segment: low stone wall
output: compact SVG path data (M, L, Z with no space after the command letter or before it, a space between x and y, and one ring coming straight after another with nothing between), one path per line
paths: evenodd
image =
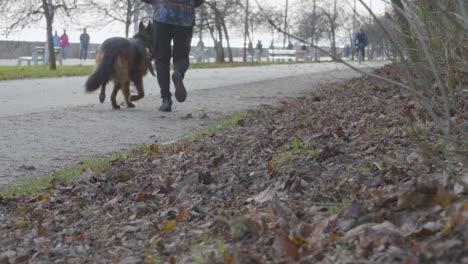
M0 41L0 59L16 59L22 56L31 56L34 47L39 46L45 46L45 42L36 42L14 41ZM71 43L68 52L68 58L79 58L79 50L80 46L79 43ZM88 51L97 51L100 45L98 44L90 44Z
M31 56L34 47L39 46L44 46L46 42L36 42L14 41L0 41L0 59L16 59L22 56ZM80 43L71 43L68 52L68 58L79 58L79 53ZM101 44L95 44L91 43L88 52L92 59L92 51L96 52L99 48ZM243 49L239 48L233 48L233 57L241 57L243 53ZM210 58L214 58L214 49L211 47L207 47L208 51L207 53ZM225 51L226 59L228 54L226 49ZM192 47L192 51L194 51L196 47Z
M36 42L14 41L0 41L0 59L16 59L22 56L31 56L33 48L37 46L44 46L46 42ZM68 52L68 58L79 58L79 53L80 43L71 43ZM91 43L88 52L89 58L93 58L93 56L100 46L100 44ZM232 48L233 57L239 58L243 58L243 48ZM210 61L214 61L215 53L213 47L207 47L207 54L210 59ZM225 50L226 62L228 59L228 52L226 47ZM264 48L264 57L266 54L266 50L269 48ZM196 47L192 47L192 53L195 51Z

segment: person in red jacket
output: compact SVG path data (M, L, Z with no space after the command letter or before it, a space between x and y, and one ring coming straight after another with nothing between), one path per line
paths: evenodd
M64 33L60 36L59 40L59 44L61 48L62 55L62 59L67 59L67 54L68 48L70 44L69 43L68 34L67 36L66 31L64 28Z
M170 61L172 56L174 67L172 78L175 88L175 97L178 102L184 102L186 98L187 94L183 81L186 72L189 66L189 56L194 25L195 23L195 8L203 4L204 0L141 0L154 6L153 24L154 54L158 81L161 91L162 103L158 111L170 112L172 108L172 102L170 88ZM174 44L171 50L171 40Z

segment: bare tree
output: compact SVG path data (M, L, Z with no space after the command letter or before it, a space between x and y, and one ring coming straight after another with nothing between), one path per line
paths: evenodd
M53 44L52 29L53 21L56 16L69 16L78 9L77 0L38 0L28 1L2 0L2 9L0 10L0 14L4 16L9 23L9 24L5 30L5 34L8 35L14 32L19 31L32 24L38 24L46 22L47 38L49 58L49 65L51 70L56 70L56 61Z
M417 54L417 45L412 37L410 25L409 23L402 12L395 12L395 18L400 27L402 35L405 41L406 49L405 49L407 54L412 62L418 62L419 60ZM405 10L402 0L390 0L394 7L395 7L402 10Z
M338 0L332 0L332 1L331 5L325 5L324 7L320 7L321 13L322 13L327 26L325 29L328 35L330 42L332 58L337 57L337 52L336 48L337 40L337 35L340 24L339 22L341 10L338 5Z
M305 39L310 40L311 43L317 44L319 40L324 32L324 28L323 24L324 22L324 18L322 14L317 10L317 0L313 0L310 4L313 6L308 5L304 5L304 10L313 10L311 11L306 11L299 14L299 18L297 22L297 35Z
M138 22L141 18L141 14L146 14L151 13L151 5L142 5L140 1L128 0L113 0L109 1L97 0L91 0L89 4L94 10L101 14L106 18L106 22L109 23L116 22L123 23L125 28L125 36L129 38L131 25Z
M216 62L225 62L224 47L224 42L223 40L225 37L228 50L229 62L233 62L233 58L232 51L230 44L230 37L228 27L228 23L231 17L241 13L239 12L243 9L240 9L241 5L239 0L234 1L226 0L212 0L204 2L208 8L205 17L205 24L209 31L212 38L215 43L215 48L217 52Z

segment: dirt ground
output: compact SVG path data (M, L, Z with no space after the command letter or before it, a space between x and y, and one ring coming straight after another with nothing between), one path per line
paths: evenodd
M0 110L0 187L4 187L27 177L41 176L68 166L72 166L84 159L105 155L110 152L130 150L135 144L148 143L163 143L175 140L203 128L222 118L265 104L272 104L283 98L301 96L326 84L335 83L358 76L359 74L333 63L304 65L281 65L256 67L191 70L186 82L189 87L188 100L182 104L175 103L172 113L163 113L156 111L161 101L153 77L147 76L145 80L147 95L134 109L111 110L109 99L102 105L98 103L97 94L84 95L82 85L86 77L33 80L9 81L0 83L0 95L2 99ZM381 62L360 65L367 70L384 65Z

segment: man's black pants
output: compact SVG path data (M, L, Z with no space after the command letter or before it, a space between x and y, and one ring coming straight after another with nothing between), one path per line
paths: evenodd
M357 55L357 56L361 56L362 53L362 59L364 62L365 58L365 47L360 47L358 46L356 51ZM359 57L358 58L359 60Z
M158 82L161 90L161 97L164 99L171 97L170 86L170 59L173 58L174 70L180 72L184 77L189 65L189 57L191 45L191 41L193 32L193 27L186 27L156 22L154 22L153 35L155 50L155 62ZM173 48L171 51L171 39L173 42Z

